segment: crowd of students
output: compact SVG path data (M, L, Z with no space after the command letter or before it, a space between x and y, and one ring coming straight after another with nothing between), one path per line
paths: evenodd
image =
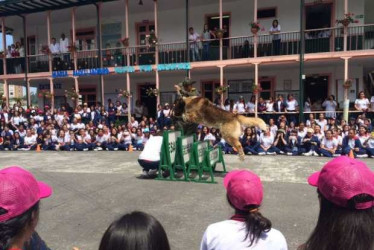
M16 104L10 109L3 107L0 111L0 150L18 150L73 151L106 150L110 151L123 150L142 150L152 134L156 134L163 130L174 130L172 111L168 103L163 107L159 107L157 118L142 116L135 114L128 123L121 123L116 115L121 103L115 104L111 102L105 108L100 105L90 107L86 104L78 105L74 110L68 105L52 111L47 105L43 109L35 108L24 109L20 104ZM357 157L374 157L374 135L371 121L364 113L352 118L347 122L332 116L326 119L322 112L317 119L311 113L305 122L296 123L286 115L272 116L268 120L268 127L266 132L259 131L255 128L245 128L240 140L246 154L263 155L269 155L282 154L286 155L323 156L329 157L353 154ZM224 141L219 130L200 125L196 133L198 141L207 141L213 146L220 146L226 154L236 154L236 149Z
M365 163L348 157L342 156L327 163L322 170L312 174L307 180L310 185L316 187L320 206L319 216L315 228L304 244L300 243L299 250L328 250L332 249L359 250L371 250L374 246L374 173ZM223 181L226 191L227 201L233 210L232 217L228 219L208 226L202 238L200 250L223 250L234 249L238 250L253 249L288 250L286 239L282 233L272 227L271 221L262 214L263 192L263 186L259 177L254 173L247 170L236 170L227 174ZM0 237L0 249L5 250L34 249L49 249L35 231L38 221L40 210L40 200L52 196L52 188L47 184L36 180L31 173L20 167L13 166L0 170ZM170 245L166 232L160 222L151 215L141 212L133 212L124 215L110 225L103 235L100 245L99 250L170 250Z

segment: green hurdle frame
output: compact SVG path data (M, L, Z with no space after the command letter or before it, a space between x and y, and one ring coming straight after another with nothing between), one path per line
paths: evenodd
M182 132L180 131L164 131L163 136L163 140L161 150L161 154L159 167L158 176L156 179L161 180L175 180L175 171L174 173L175 165L178 162L177 157L177 142L178 138L182 136ZM169 177L163 177L163 173L166 171L169 171Z

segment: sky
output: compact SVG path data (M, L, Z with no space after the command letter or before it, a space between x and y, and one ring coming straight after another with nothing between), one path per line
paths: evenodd
M13 36L9 35L7 35L6 38L6 42L7 46L13 44ZM0 51L4 51L3 47L3 43L2 39L3 41L2 37L3 39L1 32L0 34Z

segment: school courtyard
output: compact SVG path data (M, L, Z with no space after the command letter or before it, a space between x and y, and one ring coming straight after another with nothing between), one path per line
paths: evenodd
M0 156L0 167L15 165L23 166L35 174L37 178L50 184L54 190L53 196L42 202L38 231L52 249L61 250L71 249L77 247L82 250L97 250L102 235L111 222L122 214L137 210L145 211L155 216L165 227L173 250L189 250L198 249L204 230L209 224L230 218L232 211L226 201L224 189L222 185L223 176L216 175L217 184L206 184L136 179L141 170L137 163L138 152L55 152L2 152ZM273 223L273 227L280 230L285 236L290 249L295 249L306 240L314 226L318 215L318 202L316 190L306 184L306 178L314 171L319 170L328 159L319 157L266 156L262 157L246 156L245 162L240 162L237 156L227 155L225 159L228 170L241 168L254 170L263 180L265 196L262 211ZM374 170L374 159L364 159L367 164Z

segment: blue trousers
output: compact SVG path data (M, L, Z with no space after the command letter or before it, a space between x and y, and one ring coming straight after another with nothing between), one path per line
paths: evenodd
M353 150L353 153L356 158L358 154L359 155L362 155L367 153L370 157L369 151L368 153L367 148L366 150L362 148L360 148L359 151L357 151ZM352 149L348 146L344 148L343 147L342 154L345 155L349 155L349 154Z
M280 154L280 152L281 150L273 146L272 146L266 151L261 147L259 146L257 150L258 153L264 153L262 152L269 153L274 153L274 152L278 154Z
M333 153L331 153L331 152L324 149L319 148L316 152L320 155L327 157L333 157Z
M158 161L151 161L141 160L139 159L138 161L140 165L143 169L143 170L147 171L151 170L158 169L159 165L160 162Z

